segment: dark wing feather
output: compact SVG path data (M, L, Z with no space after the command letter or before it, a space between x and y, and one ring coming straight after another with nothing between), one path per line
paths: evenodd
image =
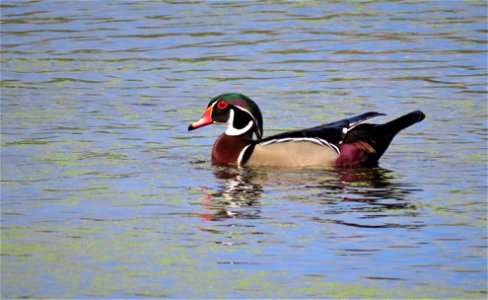
M325 124L310 128L286 132L271 136L256 142L259 143L263 143L270 142L274 140L300 138L318 138L326 141L329 143L337 145L343 140L349 130L359 124L371 118L384 115L386 114L375 112L368 112L363 114L356 116Z

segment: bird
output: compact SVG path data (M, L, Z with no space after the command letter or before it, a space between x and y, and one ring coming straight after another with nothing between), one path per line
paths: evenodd
M372 118L386 115L373 111L332 122L304 129L289 131L263 138L263 117L257 104L251 98L239 93L225 93L211 99L202 117L197 121L188 126L189 131L215 123L228 124L225 132L217 138L212 148L211 157L213 163L217 165L228 165L240 167L291 167L336 166L374 166L386 150L397 133L406 128L424 119L425 115L422 111L416 110L383 124L374 124L367 122Z

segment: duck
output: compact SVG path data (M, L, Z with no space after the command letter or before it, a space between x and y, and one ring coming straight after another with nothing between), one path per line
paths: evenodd
M211 155L212 162L217 165L228 165L240 167L303 167L326 166L357 166L376 165L398 132L424 119L425 115L422 111L416 110L383 124L373 124L368 121L376 117L385 116L385 114L373 111L332 122L304 129L289 131L263 138L263 116L258 106L251 98L239 93L225 93L212 98L208 104L202 117L197 121L189 125L188 130L194 130L214 123L227 124L226 131L217 138L212 148Z

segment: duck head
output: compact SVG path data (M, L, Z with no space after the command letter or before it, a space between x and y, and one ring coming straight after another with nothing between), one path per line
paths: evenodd
M201 119L189 125L188 130L193 130L214 123L223 123L227 124L227 129L224 133L231 136L237 136L246 135L250 136L254 133L257 139L261 139L263 132L263 125L262 116L259 108L254 101L244 95L235 93L226 93L213 98L209 103Z

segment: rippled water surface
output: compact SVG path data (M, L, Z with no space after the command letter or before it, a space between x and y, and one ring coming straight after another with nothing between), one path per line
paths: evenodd
M3 1L1 5L1 176L1 255L1 297L6 298L132 298L136 297L167 298L335 298L486 298L487 289L486 66L486 3L481 1L332 2L235 2ZM230 91L244 93L258 102L264 115L265 136L286 130L311 126L371 110L388 113L381 122L415 109L422 109L428 117L398 135L377 168L286 170L221 168L212 165L209 159L212 142L225 129L216 125L187 133L187 125L199 118L211 97Z

